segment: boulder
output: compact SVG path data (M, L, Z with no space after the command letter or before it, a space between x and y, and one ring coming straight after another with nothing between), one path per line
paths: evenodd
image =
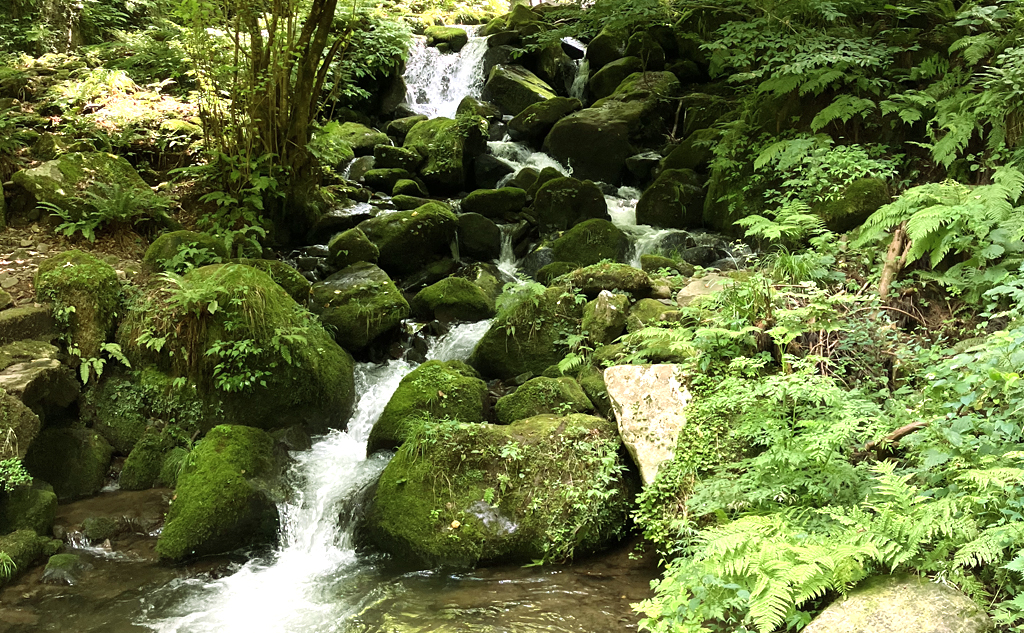
M636 302L629 311L626 324L627 332L631 333L652 325L668 322L677 321L679 317L678 307L670 306L656 299L645 298Z
M505 187L498 189L479 189L472 192L461 201L461 211L468 213L476 213L494 219L503 219L506 215L520 213L527 205L527 192L517 187Z
M527 381L513 392L498 399L495 405L495 414L500 424L511 424L516 421L544 414L589 413L594 412L594 407L578 383L571 377L550 378L541 376Z
M649 275L641 270L632 267L626 264L614 263L598 263L578 269L569 275L568 281L571 285L593 299L602 291L617 291L621 293L627 293L636 298L642 298L650 295L653 285Z
M55 428L44 428L31 444L24 460L24 464L29 473L51 485L59 501L66 502L96 494L104 485L113 450L109 443L101 435L90 429Z
M467 257L478 260L487 261L498 259L501 251L501 231L493 221L482 215L474 213L464 213L459 215L459 253L461 257Z
M472 172L472 160L486 150L487 122L482 117L463 115L454 120L442 117L420 122L410 129L404 140L404 147L415 150L424 160L419 172L424 182L433 193L453 193L463 189Z
M662 160L660 166L661 170L678 169L685 169L705 172L713 156L712 148L718 134L714 129L699 130L688 136L671 150Z
M542 141L557 121L582 108L582 104L577 98L555 97L527 106L508 123L508 134L513 140L534 143Z
M560 95L568 95L570 91L577 72L576 66L572 59L564 50L565 43L559 43L550 45L538 51L532 55L533 67L536 73L544 82L553 87L556 93Z
M0 387L8 394L20 400L37 415L45 417L46 413L66 408L76 400L79 394L80 384L72 371L53 355L48 352L45 356L29 361L12 364L0 372Z
M468 41L468 34L464 29L455 27L441 26L431 26L426 29L424 33L427 39L427 46L437 47L441 44L445 44L448 50L455 53L459 52Z
M274 440L264 431L248 426L220 425L212 429L196 446L180 473L165 525L158 538L156 551L162 560L177 561L207 555L225 553L246 545L272 541L277 535L278 521L277 502L280 497L275 481L281 470L274 453Z
M494 263L484 262L478 262L461 268L454 275L461 278L467 279L482 290L489 300L492 304L501 293L505 282L501 272Z
M563 417L539 416L504 425L447 423L429 426L417 440L406 443L383 471L367 516L365 535L398 559L427 568L441 566L469 567L490 563L523 563L540 560L555 562L593 552L616 542L627 525L635 486L633 476L624 463L613 424L597 417L575 414Z
M409 305L388 275L374 264L366 262L358 262L313 285L311 295L310 310L319 316L321 321L333 329L335 340L345 349L359 351L372 344L375 340L396 328L409 313Z
M986 633L996 628L984 609L950 585L912 576L879 576L863 583L845 597L837 599L802 630L808 633L858 633L866 630L875 633Z
M681 365L618 365L605 369L603 377L622 439L639 469L644 486L650 485L654 480L661 464L673 459L679 433L686 423L685 408L692 398L687 388ZM712 442L716 439L708 437L707 441Z
M403 378L372 429L367 443L367 453L371 454L379 450L398 448L420 428L444 418L463 423L481 423L486 419L487 386L473 369L461 361L447 361L431 360L424 363Z
M631 74L644 71L644 64L639 57L629 56L612 61L605 65L598 71L592 75L588 83L588 87L591 95L595 99L600 99L610 96L621 83Z
M411 179L413 175L408 171L404 169L394 168L381 169L375 168L369 170L364 173L361 180L368 187L373 190L388 194L393 193L396 185L399 181Z
M41 481L37 481L30 485L20 486L9 492L4 503L0 505L0 533L6 533L17 530L28 529L39 535L44 536L51 534L55 519L58 502L56 494L52 491L52 486Z
M40 418L20 400L0 389L0 460L6 460L12 458L23 458L31 443L39 433L41 426Z
M459 218L443 203L431 202L413 210L384 214L361 223L357 226L379 250L379 266L391 275L400 276L418 271L428 263L451 253L451 241L456 237Z
M166 455L173 448L185 446L187 437L175 424L162 430L152 427L135 444L124 463L118 479L121 490L146 490L158 484Z
M373 155L375 146L380 145L390 145L391 141L387 134L359 123L351 122L342 123L337 135L349 145L357 156Z
M490 72L483 91L483 98L498 106L504 114L517 115L528 106L557 96L552 88L533 73L519 65L511 64L500 64L493 67Z
M397 181L394 185L392 191L392 196L403 196L416 197L421 199L428 200L429 193L424 185L416 179L403 178Z
M595 299L587 303L584 308L582 323L582 329L594 347L611 343L622 334L625 328L629 309L629 298L622 294L614 294L607 290L602 290Z
M636 204L636 220L638 224L643 224L658 228L692 228L701 226L704 203L704 193L699 179L693 171L684 169L667 169L662 172L651 186L646 189Z
M385 127L386 132L400 142L404 140L409 131L417 124L429 120L428 116L419 114L411 116L395 119L387 123Z
M381 144L375 146L373 150L375 168L388 169L402 169L408 172L413 172L418 169L423 159L418 152L409 148Z
M262 271L268 275L298 303L303 306L308 300L311 286L311 282L304 277L296 268L281 260L271 259L240 258L229 260L229 263L234 263L249 266Z
M640 256L641 265L641 269L650 274L654 274L661 270L670 270L684 277L689 277L693 275L695 271L695 267L687 262L655 254L645 254Z
M117 454L128 455L146 431L148 424L147 407L147 397L139 382L131 379L119 373L105 372L101 380L89 384L79 400L80 419L91 428L102 435L110 443Z
M170 271L183 274L188 268L223 262L229 257L224 241L206 233L184 230L162 233L147 249L143 257L143 266L151 272Z
M163 380L172 383L175 377L183 378L189 399L200 402L202 410L196 425L205 430L219 423L242 424L266 428L301 424L320 431L344 427L354 400L354 360L313 317L264 272L241 264L220 264L194 269L173 284L165 283L165 292L143 297L118 329L118 341L135 369L153 368L154 387ZM180 391L166 386L166 394Z
M576 378L581 387L602 417L612 419L613 413L609 396L604 382L602 370L592 364L584 367L580 370ZM597 360L592 358L593 363Z
M831 231L838 233L850 231L859 226L874 212L892 200L886 182L878 178L860 178L849 184L838 197L822 201L812 206L812 212L820 217Z
M682 137L689 137L701 130L709 129L722 117L733 109L733 103L721 96L697 92L691 92L681 97L683 116L681 121L682 125Z
M629 240L623 231L606 219L591 219L575 225L552 243L552 248L556 261L567 262L580 266L586 266L598 263L603 260L622 261L629 248Z
M626 56L634 56L641 60L645 70L659 71L664 68L666 59L666 52L649 30L640 30L630 36L624 51ZM673 48L675 43L672 40Z
M495 188L504 177L515 172L515 168L496 157L489 154L485 154L476 158L474 162L474 175L476 186L486 190Z
M37 561L46 556L55 554L62 545L60 541L55 541L46 536L37 535L34 531L27 529L22 529L0 537L0 552L7 554L15 566L15 574L29 568ZM6 578L0 580L0 584L6 583Z
M489 122L502 121L502 114L498 107L494 105L471 96L466 96L460 102L456 111L456 115L474 115L479 116L485 119Z
M370 241L360 228L353 228L335 235L328 243L329 254L328 259L328 264L335 269L339 269L347 267L358 262L366 262L374 264L378 261L379 253L377 246Z
M41 580L44 584L65 585L73 585L80 582L84 574L92 568L91 564L85 563L79 555L70 553L63 553L50 556L45 566Z
M553 285L557 283L560 277L567 275L577 269L578 265L572 262L555 261L543 266L534 273L533 277L540 283L544 285Z
M53 316L52 306L35 306L27 305L7 309L0 311L0 346L28 339L36 339L42 341L54 340L58 336L57 324ZM23 360L31 360L30 357Z
M565 356L566 348L559 343L565 331L576 331L582 316L582 304L577 303L575 296L563 287L551 287L534 297L524 297L496 317L473 351L469 363L487 377L507 379L529 372L539 375L548 367L557 363Z
M622 57L625 52L628 34L623 28L606 26L601 31L590 43L587 47L585 57L589 62L590 69L592 73L597 71L607 64Z
M80 356L86 359L99 357L102 344L106 343L113 333L121 304L121 288L116 272L113 267L90 254L77 250L70 250L48 258L40 263L35 280L35 289L40 300L53 303L58 321L66 330L69 346L78 349Z
M484 291L470 280L457 277L449 277L427 287L416 294L411 303L412 313L426 320L436 319L447 322L454 321L479 321L492 317L495 311L494 302Z
M699 297L709 295L724 289L731 280L727 277L714 273L712 273L700 278L692 281L678 292L676 298L677 304L681 307L685 307Z
M611 220L602 190L592 182L578 180L572 177L558 177L542 184L537 191L532 209L542 229L550 231L565 230L585 221L594 219Z

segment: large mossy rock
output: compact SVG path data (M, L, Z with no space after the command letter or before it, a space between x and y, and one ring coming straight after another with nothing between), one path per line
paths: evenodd
M281 468L274 454L274 440L264 431L251 427L232 425L222 425L214 428L197 444L178 477L174 500L167 515L166 523L157 541L156 550L161 559L178 561L193 557L227 552L252 543L272 541L277 534L278 518L276 503L279 497L274 484Z
M305 305L309 298L311 283L296 268L281 260L271 259L238 258L229 261L235 263L253 267L266 273L300 305Z
M387 274L375 265L367 262L358 262L313 285L310 304L311 311L333 330L335 340L344 348L353 351L361 350L398 326L409 314L409 304Z
M446 45L449 52L459 52L468 41L468 34L464 29L455 27L441 26L431 26L426 29L424 33L427 39L427 46L439 47L442 43Z
M24 464L29 473L53 486L54 493L61 502L71 501L96 494L104 485L113 450L110 444L98 433L90 429L58 428L44 428L32 443L24 459Z
M224 241L206 233L184 230L162 233L147 249L143 258L143 265L152 272L172 271L179 272L189 266L199 266L214 263L220 263L229 256Z
M588 85L592 98L601 99L611 95L620 84L630 75L644 70L644 63L639 57L627 56L609 63L604 66L590 78Z
M582 316L582 307L568 288L552 286L533 298L524 298L497 316L472 353L469 363L487 377L507 379L529 372L539 376L547 367L557 363L564 357L566 350L558 342L563 339L563 331L574 331L578 326Z
M489 563L523 563L538 560L559 561L598 550L615 542L626 528L636 486L634 474L628 468L614 424L600 418L576 413L565 417L539 416L504 425L443 423L425 428L423 433L400 449L381 475L367 518L366 536L398 559L424 567L443 565L469 567Z
M996 628L982 607L949 585L911 576L880 576L867 581L843 598L837 599L804 629L808 633L860 633L868 630L874 633L986 633Z
M56 553L61 545L60 541L55 541L45 536L38 535L31 529L22 529L0 537L0 552L8 555L15 566L14 574L19 573L31 567L34 563L42 558ZM7 580L0 576L0 586Z
M568 279L570 284L589 297L594 298L603 291L626 293L635 298L642 298L650 295L654 285L649 275L643 271L625 264L613 263L599 263L578 269L569 275Z
M555 123L572 113L582 109L582 103L577 98L555 97L531 105L525 108L508 123L508 133L512 140L538 143L544 139Z
M495 414L500 424L510 424L516 421L539 415L561 413L591 413L595 409L578 383L571 377L548 378L543 376L529 380L512 393L499 398L495 404Z
M552 249L557 262L566 262L580 266L585 266L595 264L603 260L620 261L625 257L629 247L629 239L622 230L606 219L592 219L575 225L552 243Z
M602 290L595 299L585 304L582 324L582 328L591 342L595 347L611 343L623 333L629 312L629 298L622 294L615 294L607 290Z
M587 46L586 55L592 73L597 72L606 65L624 56L628 38L628 32L620 26L606 26L601 31Z
M820 202L813 207L812 211L824 221L829 230L839 233L850 231L859 226L874 212L892 200L886 182L877 178L862 178L851 182L838 197Z
M486 418L487 386L472 368L460 361L445 361L432 360L424 363L404 377L371 430L367 447L368 454L384 449L392 449L401 445L424 424L443 418L465 423L482 423Z
M143 389L137 382L123 375L107 372L99 382L91 383L84 392L79 401L79 409L81 420L105 437L118 455L128 455L145 432L148 425L146 406L146 397Z
M40 431L41 422L38 416L19 399L0 389L0 460L12 458L23 458L30 445Z
M620 182L626 168L626 159L637 153L637 148L659 145L667 131L668 123L675 114L675 99L681 89L678 79L669 72L633 73L623 80L611 95L596 102L590 107L565 117L554 125L544 141L543 148L556 159L572 168L574 176L616 184Z
M516 187L504 187L497 189L478 189L467 195L461 202L461 211L468 213L477 213L486 217L501 219L507 215L521 212L527 204L527 191Z
M411 303L412 313L424 319L437 319L448 322L453 321L478 321L492 317L495 312L494 301L478 286L468 279L457 277L449 277L427 287L416 294Z
M90 254L76 250L70 250L44 260L39 266L35 281L37 294L42 300L53 303L57 313L63 315L71 345L78 348L82 358L96 358L100 356L101 347L113 333L121 304L121 287L113 267Z
M344 427L354 400L354 364L350 355L336 343L320 322L262 271L240 264L223 264L197 268L138 304L118 330L118 341L135 368L156 367L167 379L184 378L195 398L205 404L204 428L223 423L272 428L300 424L316 430ZM159 347L148 342L154 339L160 340Z
M459 215L458 245L460 258L469 258L481 261L489 261L499 259L501 252L502 238L501 229L490 219L482 215L474 213L464 213Z
M7 493L6 498L0 502L0 534L23 529L31 529L37 534L43 536L51 534L55 518L58 502L56 494L52 491L52 487L42 482L37 481L30 485L21 486Z
M419 271L426 265L451 253L451 241L455 239L458 227L458 217L443 203L431 202L413 210L384 214L360 223L358 227L379 250L378 265L390 275L401 276Z
M373 155L376 145L391 145L391 140L385 133L355 122L344 122L337 131L337 136L349 145L357 156Z
M529 106L558 96L551 87L532 72L521 66L513 64L498 64L492 68L483 91L483 97L498 106L504 114L515 116L519 114Z
M611 220L603 193L599 187L590 181L581 181L572 177L558 177L546 182L537 189L532 209L542 229L550 231L565 230L587 220L596 219Z
M636 205L636 220L638 224L643 224L658 228L692 228L701 226L704 206L704 193L699 179L693 171L688 169L665 169L658 177L653 184L644 191Z
M379 248L370 241L360 228L356 227L342 232L332 237L328 243L328 264L334 268L341 269L359 262L365 262L375 264L379 258Z
M480 116L463 116L452 119L441 117L419 122L410 129L404 140L404 147L415 151L424 159L418 172L431 192L439 194L455 193L464 188L473 171L473 159L486 150L487 130L487 121Z

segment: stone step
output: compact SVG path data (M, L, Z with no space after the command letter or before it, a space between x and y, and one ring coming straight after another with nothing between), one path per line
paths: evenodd
M52 340L58 335L56 322L52 314L52 306L45 304L40 306L22 306L0 311L0 345L6 344L25 339Z

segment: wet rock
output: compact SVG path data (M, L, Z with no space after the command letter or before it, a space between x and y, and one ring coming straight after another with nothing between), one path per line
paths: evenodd
M590 92L594 99L601 99L611 95L620 84L631 74L644 71L644 64L639 57L629 56L611 62L605 65L590 78L588 85Z
M383 192L389 194L393 193L395 186L399 181L411 179L414 176L410 172L404 169L393 168L383 169L374 168L364 173L362 180L366 186L376 191Z
M428 120L426 115L419 114L411 116L395 119L387 123L385 129L388 134L393 137L399 142L403 141L408 132L418 123Z
M350 266L312 286L310 310L334 330L334 339L345 349L356 351L362 350L380 337L394 329L409 313L409 305L386 273L372 263L360 262Z
M514 45L497 43L487 49L481 61L482 68L484 77L489 77L493 69L500 65L514 64L516 61Z
M425 159L418 172L432 193L453 193L463 189L472 171L473 159L486 151L487 123L482 117L461 117L457 120L440 117L416 124L405 137L404 146L414 150Z
M489 154L485 154L476 158L474 162L474 174L476 185L483 189L494 189L504 177L514 172L516 170L507 163Z
M558 177L545 183L537 190L532 209L542 229L550 231L557 230L565 230L585 221L593 219L610 220L605 199L601 189L589 181L581 181L571 177Z
M498 106L503 113L515 116L524 110L528 106L557 96L551 87L533 73L521 66L513 64L500 64L491 69L483 93L483 97Z
M273 541L277 534L278 523L277 502L281 497L276 481L281 469L274 454L274 441L266 432L252 427L220 425L214 428L198 443L179 476L174 499L169 510L166 523L158 539L156 550L161 559L177 561L193 557L227 552L248 544Z
M527 203L527 192L517 187L505 187L498 189L479 189L472 192L461 201L461 211L468 213L476 213L489 218L501 219L511 214L516 214L522 211Z
M456 111L456 115L463 115L467 114L479 116L485 119L489 122L502 121L502 113L495 105L475 98L471 96L466 96L460 102Z
M555 260L563 262L568 262L581 266L596 264L602 260L622 261L629 247L629 240L623 231L606 219L591 219L575 225L552 243L552 248Z
M560 378L539 377L527 381L513 392L498 399L495 405L495 414L500 424L511 424L516 421L544 414L564 413L593 413L594 407L580 386L573 378L565 376Z
M347 171L347 179L354 182L361 182L367 173L373 169L375 165L375 158L371 155L357 157L348 164Z
M328 259L329 265L336 269L342 269L358 262L366 262L374 264L379 260L379 249L366 236L360 228L352 228L335 235L328 243L329 254Z
M337 134L342 139L352 148L356 156L374 155L374 147L381 144L390 145L391 141L387 134L359 123L351 122L342 123Z
M122 526L119 522L108 516L97 516L87 518L82 524L82 534L91 543L101 543L105 540L111 539L115 537L123 531Z
M46 428L41 431L29 448L24 460L24 464L29 473L52 485L58 500L65 502L93 495L103 487L113 449L101 435L90 429Z
M699 179L692 170L677 170L669 169L662 172L651 186L646 189L637 203L636 212L637 223L649 225L658 228L688 228L697 227L701 225L704 203L704 193Z
M577 99L564 97L556 97L527 106L508 123L508 132L511 139L518 141L524 141L539 144L557 122L566 116L581 109L583 104Z
M673 459L677 438L686 421L684 410L692 398L686 386L682 366L667 364L655 365L618 365L604 369L604 380L622 439L640 471L645 487L653 482L662 463Z
M424 33L427 39L427 45L437 47L441 44L445 44L451 52L459 52L468 41L468 36L465 30L457 27L435 26L431 26L426 29Z
M582 324L583 331L587 333L588 338L595 347L612 343L624 331L629 310L629 299L624 295L602 290L595 299L587 303L584 309Z
M459 216L459 231L458 235L460 256L485 261L499 259L501 248L501 231L493 221L479 214L473 213L464 213Z
M804 630L808 633L856 633L868 630L879 633L984 633L996 628L983 608L951 586L912 576L880 576L864 582L847 596L836 600L810 623Z
M374 147L373 151L375 167L385 169L402 169L412 173L418 168L422 161L422 157L414 150L407 148L381 144Z
M397 448L409 438L424 423L446 418L463 423L482 423L486 416L487 387L473 368L460 361L444 361L432 360L424 363L403 378L372 429L367 443L367 455L380 450Z
M17 397L0 390L0 460L12 458L23 458L28 448L39 432L41 425L39 417Z
M35 480L32 484L18 487L8 493L5 503L0 506L0 534L24 529L29 529L42 536L51 535L58 503L56 495L49 484L40 480Z
M444 204L432 202L410 211L403 211L382 215L363 222L358 227L379 250L379 266L391 275L400 276L418 271L428 263L439 259L450 252L450 244L457 234L458 217Z
M322 215L310 232L307 240L313 243L326 243L330 237L338 233L354 227L361 222L373 217L373 207L364 203L351 203L346 206L332 209Z
M457 277L449 277L425 288L415 295L410 305L414 314L426 320L436 319L443 322L460 321L466 322L477 321L489 318L495 314L494 303L483 290L471 281Z
M576 270L570 275L569 280L573 287L578 289L589 297L593 298L603 291L618 291L639 298L649 296L654 286L648 274L626 264L614 263L598 263Z
M85 573L92 567L84 562L78 554L64 553L66 554L55 554L49 558L43 573L42 580L43 584L70 585L78 584Z
M585 59L589 60L591 73L596 72L609 63L620 58L624 55L627 42L627 34L624 29L606 26L587 46Z

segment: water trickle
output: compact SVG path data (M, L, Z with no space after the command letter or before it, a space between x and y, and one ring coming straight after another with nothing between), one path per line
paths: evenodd
M507 276L514 279L517 278L517 261L514 253L513 242L513 235L517 225L505 224L507 225L499 225L501 233L501 247L500 254L497 265L498 269Z
M465 96L480 97L484 82L482 59L487 50L487 37L474 37L479 27L463 27L470 35L468 43L457 53L441 53L436 47L427 47L425 37L416 37L410 49L404 77L407 87L407 102L416 113L434 117L454 118L459 104Z
M588 59L584 59L577 65L577 71L569 91L569 96L583 101L589 76L590 63Z
M549 167L566 176L572 176L572 170L563 165L546 153L536 151L523 143L508 141L490 141L487 145L490 153L513 168L513 172L507 175L498 183L498 187L506 186L522 169L529 167L540 171Z

